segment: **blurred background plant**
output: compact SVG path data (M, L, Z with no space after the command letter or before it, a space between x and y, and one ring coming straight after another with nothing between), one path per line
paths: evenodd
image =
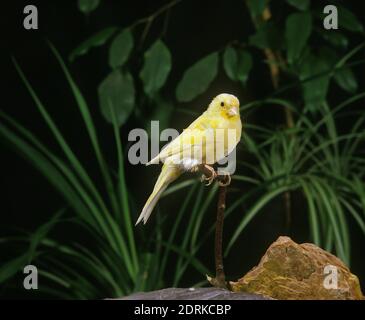
M43 78L35 79L35 74L24 72L16 50L11 68L16 70L31 99L16 81L16 90L24 96L23 103L35 105L46 127L38 136L35 128L43 122L34 114L30 123L10 109L0 113L0 138L9 150L15 150L32 164L22 172L38 170L52 187L42 199L55 214L36 214L37 221L23 225L23 232L2 225L1 253L0 280L3 295L34 296L20 287L23 266L30 263L38 266L42 281L39 286L40 295L63 298L90 298L113 297L171 286L206 286L205 275L213 272L213 236L217 186L206 188L190 175L168 188L149 225L135 228L134 223L158 173L129 163L127 158L129 129L143 126L149 133L151 120L160 120L160 131L167 127L181 129L202 111L217 93L230 92L240 97L245 132L237 153L237 169L228 193L224 238L227 278L236 278L256 264L266 247L279 235L286 234L298 241L310 241L336 254L363 280L365 276L361 253L365 232L364 137L364 28L356 13L356 3L335 1L339 14L339 30L323 29L324 2L304 0L271 1L263 0L200 2L174 0L142 6L138 3L127 5L94 0L79 0L71 5L47 4L42 12L51 12L55 6L65 16L72 11L78 18L77 9L83 14L83 21L72 24L73 29L83 23L87 37L70 52L60 46L58 37L45 32L50 41L42 50L51 52L60 69L52 65L51 88L61 87L59 97L71 93L60 114L55 111L61 104L50 94L43 100L37 92L39 87L48 87ZM9 196L21 202L25 199L28 212L36 211L31 187L28 198L20 192ZM53 200L49 194L59 193L64 201ZM96 78L97 86L85 82L89 77ZM50 18L44 24L60 29ZM23 181L35 177L31 174L22 177ZM70 118L68 109L78 110ZM107 14L118 10L111 18Z

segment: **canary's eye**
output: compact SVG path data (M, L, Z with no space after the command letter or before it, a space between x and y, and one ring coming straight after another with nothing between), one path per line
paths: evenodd
M220 104L223 108L225 104L224 103L224 102L221 102Z

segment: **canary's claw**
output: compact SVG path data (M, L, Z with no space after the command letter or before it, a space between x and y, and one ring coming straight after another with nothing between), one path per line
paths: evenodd
M211 167L207 165L204 165L205 171L209 171L209 176L208 176L205 174L202 175L201 179L202 183L203 181L207 181L208 182L204 185L208 186L216 179L217 175L214 169L214 168Z
M219 186L225 187L229 185L231 182L231 177L229 173L225 172L222 173L224 174L220 174L225 177L219 181Z

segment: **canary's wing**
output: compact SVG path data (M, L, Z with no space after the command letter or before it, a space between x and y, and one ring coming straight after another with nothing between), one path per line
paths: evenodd
M191 162L195 165L203 163L213 164L227 156L234 149L241 137L241 126L240 122L232 122L221 117L217 116L208 116L204 114L197 119L180 135L163 149L160 154L156 157L157 162L160 161L165 161L169 158ZM234 129L234 135L228 129Z
M201 148L201 144L197 143L200 137L204 136L204 131L207 126L205 123L206 119L205 113L200 116L194 122L190 124L188 128L186 129L177 137L163 148L161 152L146 165L158 163L160 161L164 162L168 158L178 157L186 152L190 149L195 149L196 152L200 152L197 149Z

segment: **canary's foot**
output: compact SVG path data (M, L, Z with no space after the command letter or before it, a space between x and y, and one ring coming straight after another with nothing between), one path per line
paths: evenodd
M204 185L208 186L216 179L217 175L213 167L210 166L205 164L204 166L203 164L203 169L204 173L201 178L201 182L206 181L208 182Z
M218 175L222 176L224 177L220 178L219 182L219 186L225 187L229 185L230 185L231 181L231 175L227 172L223 172Z

